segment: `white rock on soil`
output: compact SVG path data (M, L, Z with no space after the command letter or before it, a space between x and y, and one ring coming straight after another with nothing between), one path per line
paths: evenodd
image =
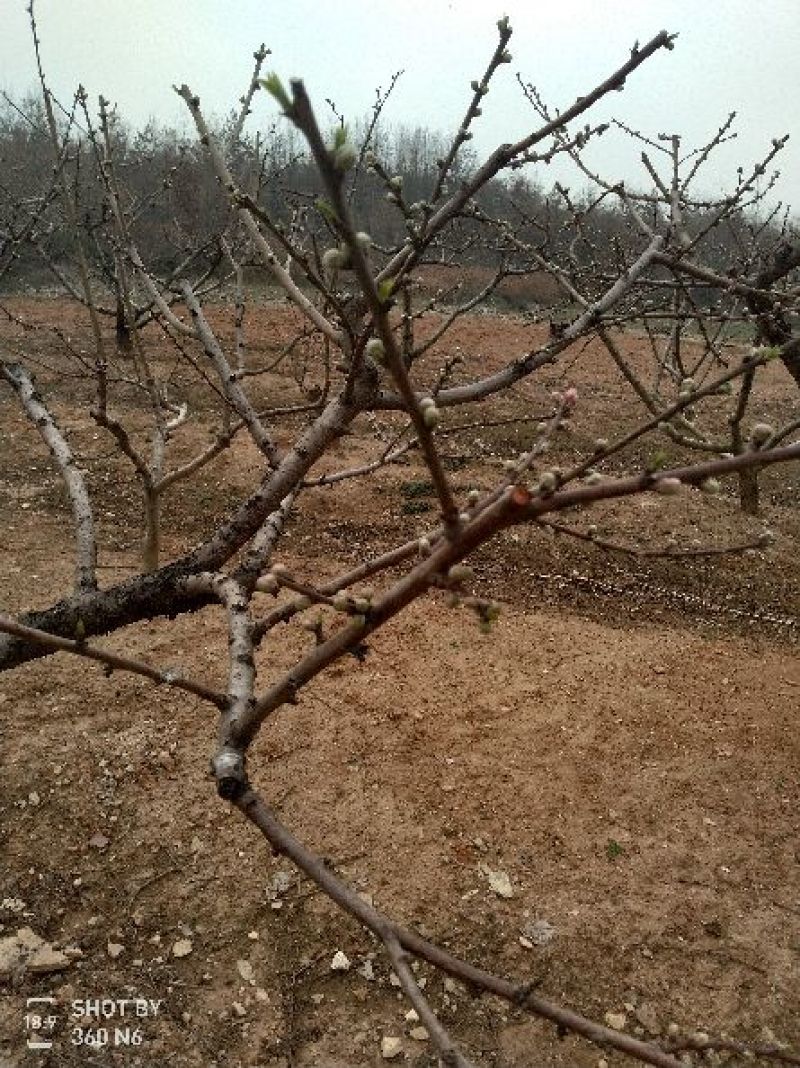
M192 953L193 947L191 940L187 939L179 939L173 944L172 951L173 958L184 958Z
M350 970L351 966L351 962L344 952L338 951L334 954L330 966L331 971L345 972Z
M622 1031L626 1028L627 1018L625 1013L606 1012L604 1018L606 1025L611 1028L618 1031Z
M70 966L71 962L70 956L49 946L43 946L33 952L26 962L26 969L35 974L48 974L64 970Z
M25 927L18 930L15 935L0 939L0 980L11 978L14 973L26 970L35 974L46 974L64 970L70 966L71 960L67 955L46 942L29 927Z
M493 870L482 864L481 869L483 873L487 877L490 887L497 896L507 899L513 897L514 891L508 874L502 870Z
M394 1059L401 1055L403 1051L402 1039L391 1036L387 1036L382 1039L381 1044L381 1055L383 1059L390 1060Z

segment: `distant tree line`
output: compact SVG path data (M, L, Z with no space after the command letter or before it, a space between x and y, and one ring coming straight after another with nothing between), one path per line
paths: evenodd
M638 236L619 198L567 190L556 183L548 190L520 169L486 182L469 211L456 221L448 241L430 252L426 262L529 273L535 269L526 250L536 247L547 260L569 263L570 272L597 271L599 262L612 274L625 260ZM194 133L153 122L135 130L111 114L113 156L131 236L146 263L163 275L188 267L211 276L226 263L220 238L237 239L233 210ZM0 104L0 256L9 249L16 268L0 277L0 287L61 285L73 262L75 236L65 224L58 196L37 204L35 226L31 227L30 201L53 166L53 151L41 98L32 94L18 103L6 97ZM364 118L347 132L362 153L350 180L349 197L354 216L388 255L402 245L416 206L422 207L435 185L450 142L446 134L419 126L389 126ZM214 138L226 148L228 164L239 186L287 236L294 226L316 234L320 255L331 237L319 174L295 129L281 120L255 134L238 131L234 113L212 125ZM90 263L96 282L115 292L115 248L109 229L108 206L97 142L74 111L59 114L65 130L61 166L69 172L77 216L90 240ZM751 257L755 232L768 244L775 240L774 227L736 212L705 246L707 264L729 272ZM448 169L447 188L454 189L477 169L475 152L466 143ZM487 242L478 214L511 224L515 241ZM703 231L707 213L698 206L683 220L689 233ZM240 262L257 265L260 259L239 247ZM664 223L655 207L652 222L655 229ZM19 235L25 227L32 230L24 242ZM701 286L694 295L703 304Z

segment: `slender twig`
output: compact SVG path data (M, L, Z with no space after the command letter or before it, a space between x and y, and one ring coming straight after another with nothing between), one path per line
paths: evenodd
M122 670L141 675L160 685L165 685L183 690L211 703L221 710L227 707L228 700L225 695L181 674L179 670L171 668L160 669L143 662L89 645L82 639L68 639L21 624L5 616L0 616L0 631L38 644L54 651L65 651L103 663L109 671Z

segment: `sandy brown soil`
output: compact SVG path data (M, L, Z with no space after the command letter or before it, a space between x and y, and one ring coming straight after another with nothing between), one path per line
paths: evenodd
M378 905L474 962L539 984L540 992L597 1018L623 1013L628 1032L663 1036L669 1026L800 1045L800 852L797 837L800 780L797 468L764 476L764 518L742 517L732 494L711 500L697 493L604 506L591 515L603 534L633 545L728 544L755 539L767 522L776 543L746 556L655 560L607 554L539 530L512 531L476 556L475 590L503 600L504 612L489 634L435 593L374 636L364 663L348 656L267 724L252 756L253 777L290 827ZM215 725L210 708L187 696L59 654L0 676L2 747L0 939L27 925L53 945L81 950L60 975L18 974L0 988L0 1065L142 1065L361 1068L379 1065L381 1038L402 1038L402 1064L435 1065L429 1043L416 1040L380 949L217 799L207 772ZM63 498L46 456L5 390L0 396L1 611L47 605L70 587L72 548ZM300 575L330 574L435 522L418 463L409 461L375 484L350 482L305 494L280 556ZM432 1002L476 1064L508 1068L534 1064L597 1065L599 1051L491 998L480 998L422 966ZM59 414L85 460L99 505L104 583L119 579L136 560L137 490L127 471L107 465L108 444L77 412L78 382ZM194 616L130 627L102 644L223 684L226 640L220 612L208 609ZM177 485L165 509L167 557L211 531L231 496L255 484L259 461L243 441L188 485ZM559 446L565 459L638 417L613 371L592 347L568 370L586 402ZM163 999L159 1014L142 1019L139 1047L75 1047L70 1002L91 997ZM493 365L530 345L535 327L487 315L462 322L431 366L460 344L471 368ZM456 486L489 486L502 457L524 444L524 429L505 426L451 436ZM564 378L556 367L491 407L492 418L537 413ZM55 1050L25 1051L26 998L56 997ZM306 645L309 634L290 624L266 642L258 660L262 685ZM797 404L779 368L770 368L759 415L778 417ZM336 465L362 460L373 450L367 421L336 446ZM254 323L267 354L288 330L286 312L267 308ZM6 326L6 345L32 346L54 366L48 343ZM68 320L68 310L17 301L18 312ZM505 899L492 890L488 872L505 872L514 893ZM294 388L275 374L262 387L272 400ZM353 962L350 972L330 971L337 949ZM206 440L202 417L190 443Z

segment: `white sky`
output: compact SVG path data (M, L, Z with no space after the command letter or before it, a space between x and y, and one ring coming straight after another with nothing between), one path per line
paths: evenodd
M94 99L100 92L118 104L121 116L137 126L152 116L169 125L181 121L181 106L170 86L187 81L209 113L223 114L233 106L249 81L253 50L263 41L273 51L265 67L283 77L302 76L322 116L327 95L346 116L360 117L370 109L377 86L386 86L393 71L405 69L386 114L387 120L449 131L456 127L470 97L469 81L481 75L496 42L495 20L506 12L511 17L513 64L501 68L474 132L473 145L482 156L502 141L518 139L536 124L516 82L515 73L536 84L549 104L564 108L623 63L635 39L643 43L663 28L680 34L673 52L660 51L629 79L627 87L587 116L595 123L613 115L648 134L682 133L686 147L704 143L731 110L737 110L738 141L718 151L716 162L707 168L703 192L716 192L733 184L737 162L750 166L764 154L772 138L789 132L792 138L776 164L782 172L778 194L800 211L800 0L496 0L368 0L96 0L37 0L36 7L44 60L53 89L66 100L80 81ZM34 62L24 0L1 0L4 11L0 41L0 87L17 97L34 84ZM639 162L640 146L606 134L591 158L608 178L649 186ZM260 94L252 122L267 123L275 109L267 94ZM553 167L535 172L546 188L566 175Z

